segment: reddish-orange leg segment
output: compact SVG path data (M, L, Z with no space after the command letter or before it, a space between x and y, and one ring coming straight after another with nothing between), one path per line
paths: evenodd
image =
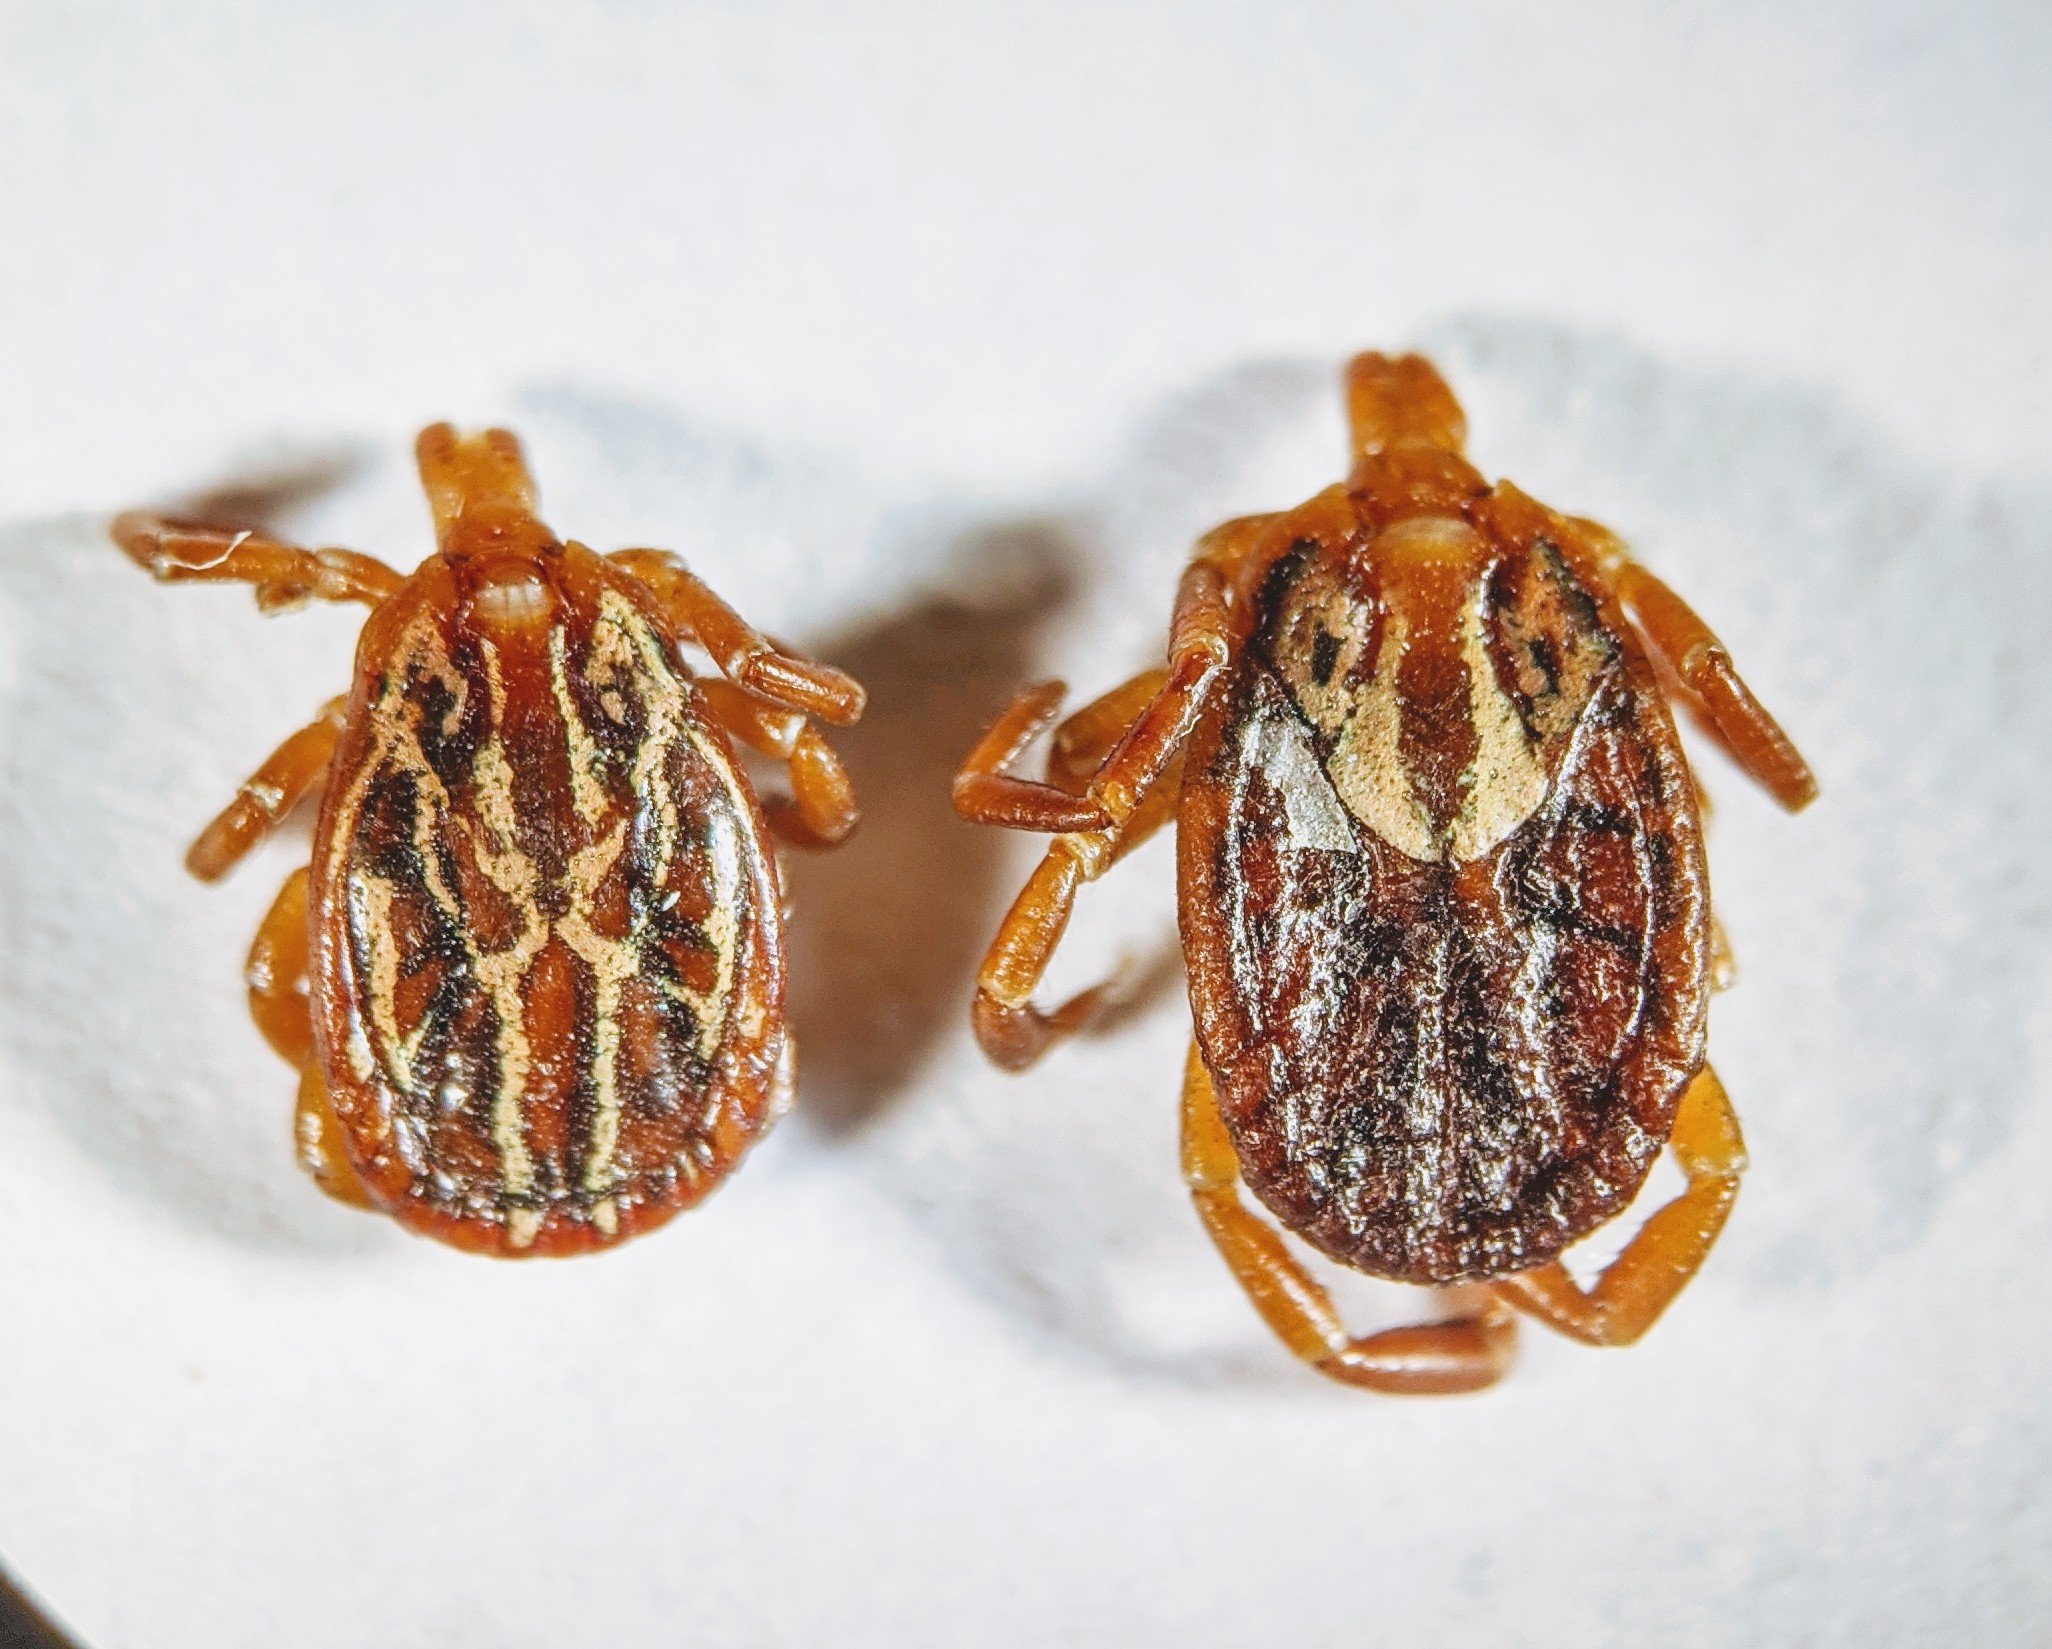
M308 996L308 871L302 867L287 879L259 928L248 957L246 976L250 1013L269 1044L300 1073L294 1129L298 1160L322 1189L337 1200L358 1208L371 1206L360 1179L347 1160L315 1050Z
M311 601L357 601L374 608L401 588L405 576L368 555L337 549L308 550L259 533L190 526L140 511L119 516L110 529L117 546L162 582L249 582L261 610L274 613ZM307 870L290 876L263 922L252 946L247 969L251 1015L269 1043L300 1072L295 1129L299 1160L328 1194L357 1207L369 1206L360 1181L345 1157L314 1047L307 983ZM240 789L234 800L203 830L186 855L187 870L205 882L220 878L283 821L324 779L341 731L343 699L326 704L318 718L286 739Z
M1002 920L980 969L971 1008L972 1027L987 1057L1002 1068L1016 1071L1028 1067L1055 1042L1095 1024L1122 1004L1121 980L1115 978L1084 989L1053 1009L1041 1009L1031 999L1069 922L1080 886L1091 877L1087 853L1109 853L1110 832L1096 832L1084 837L1058 836ZM1149 830L1118 832L1124 847L1133 847L1160 828L1158 818Z
M1141 672L1073 713L1056 728L1050 746L1047 767L1048 783L1074 796L1085 792L1109 752L1119 743L1141 714L1159 695L1167 682L1167 670L1158 667Z
M404 576L371 557L339 549L308 550L253 532L189 526L143 512L128 512L115 519L110 532L121 550L163 582L241 581L252 584L259 608L272 613L312 600L361 602L375 607L403 586ZM188 851L186 865L191 874L204 881L216 881L271 832L322 779L339 737L343 700L327 704L316 719L286 740L242 786L233 802L204 829Z
M1709 939L1711 989L1717 992L1728 990L1736 981L1738 969L1735 953L1723 924L1713 915L1710 922Z
M1102 829L1112 823L1104 808L1071 788L1019 778L1006 771L1057 715L1066 687L1059 680L1028 687L1008 706L969 754L953 782L952 799L957 814L972 823L1038 831L1061 832ZM1132 717L1117 729L1122 735Z
M302 866L287 878L259 927L248 956L245 971L250 1015L269 1044L287 1062L303 1070L314 1058L314 1044L307 996L308 924L308 870Z
M1162 691L1168 672L1159 668L1144 671L1073 713L1057 727L1049 749L1046 782L1023 780L1007 771L1056 716L1065 688L1058 680L1026 688L1006 709L966 759L953 784L955 811L969 822L1029 830L1060 832L1104 829L1112 823L1104 808L1085 795L1105 758ZM1174 791L1166 782L1156 784L1153 795ZM1128 820L1127 831L1131 836L1136 820Z
M1646 1222L1588 1290L1584 1290L1558 1261L1489 1284L1500 1297L1561 1333L1592 1346L1630 1345L1647 1331L1699 1269L1716 1240L1733 1206L1746 1160L1742 1136L1728 1097L1713 1070L1705 1065L1691 1082L1678 1108L1670 1144L1689 1184Z
M1399 1394L1452 1394L1479 1390L1496 1382L1508 1371L1515 1353L1515 1315L1487 1296L1477 1312L1443 1321L1397 1327L1358 1337L1349 1334L1329 1295L1291 1254L1280 1235L1246 1205L1241 1196L1237 1155L1218 1111L1212 1082L1194 1042L1187 1060L1183 1091L1182 1163L1184 1176L1198 1213L1217 1248L1264 1321L1292 1353L1327 1376L1350 1385Z
M1122 1004L1124 980L1116 977L1082 991L1051 1011L1035 1008L1029 1001L1071 916L1085 861L1064 836L1058 837L1002 922L985 959L972 1003L972 1023L985 1052L1005 1069L1024 1069L1056 1039L1086 1029ZM1104 818L1103 810L1082 795L1104 760L1159 694L1166 671L1145 671L1075 713L1056 730L1049 758L1050 784L1033 788L1074 805L1078 800ZM1173 764L1124 825L1091 832L1104 844L1091 849L1099 856L1099 873L1154 834L1173 816L1180 771ZM1058 702L1059 683L1023 693L971 755L972 764L1004 740L1014 754L1051 716ZM1024 707L1030 712L1032 727L1017 740L1008 738L1005 723ZM968 808L958 779L956 805L967 817L980 798L972 792ZM1007 1004L996 992L1017 990L1024 981L1019 1003Z
M374 607L401 588L405 576L372 557L343 549L305 549L259 533L187 525L144 512L127 512L116 518L110 529L114 541L129 557L162 582L245 582L253 585L258 607L267 612L281 611L311 600L358 601Z
M1659 578L1633 560L1625 543L1597 523L1577 518L1570 522L1595 552L1600 567L1652 653L1671 694L1736 764L1790 811L1798 811L1814 800L1819 790L1812 772L1792 741L1740 677L1723 643L1686 602Z
M636 548L616 551L607 558L629 571L649 587L672 620L708 653L720 671L737 685L772 703L809 714L836 726L851 726L860 719L866 700L863 688L853 678L830 666L789 653L741 619L716 592L690 572L679 558L666 551Z
M802 712L773 705L726 680L708 679L697 683L708 712L728 733L756 751L786 763L792 795L788 801L776 797L765 804L769 821L782 837L801 847L828 848L847 839L860 819L849 777L830 747Z
M1257 549L1267 516L1230 521L1204 537L1178 585L1165 670L1137 678L1080 712L1058 738L1054 769L1072 779L1081 771L1081 748L1106 731L1150 683L1151 689L1081 793L1111 821L1103 827L1060 833L1003 920L982 965L972 1006L972 1024L987 1056L1004 1069L1023 1070L1060 1039L1092 1023L1117 1004L1117 993L1105 984L1086 990L1051 1011L1037 1008L1031 1000L1072 914L1076 893L1173 816L1175 791L1167 783L1195 724L1206 691L1232 655L1235 638L1230 593L1234 576ZM986 757L1024 739L1053 712L1053 701L1041 690L1021 697L971 755L971 774L992 772Z
M203 881L215 882L272 832L324 778L340 736L345 700L339 697L326 704L316 719L286 739L242 786L230 804L205 827L188 851L185 863L190 874Z

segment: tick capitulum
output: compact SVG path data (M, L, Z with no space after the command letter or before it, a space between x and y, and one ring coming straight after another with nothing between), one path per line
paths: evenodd
M1730 1213L1745 1159L1736 1117L1705 1055L1706 1006L1721 946L1711 914L1697 794L1668 710L1675 703L1788 809L1814 798L1811 772L1699 618L1604 529L1483 479L1464 458L1465 418L1426 361L1368 354L1346 376L1356 464L1349 479L1290 511L1229 521L1201 541L1177 591L1166 661L1081 709L1056 730L1045 783L1008 772L1060 707L1060 683L1028 689L995 723L955 780L956 806L969 820L1055 833L1047 854L1002 924L977 981L972 1022L989 1057L1014 1070L1101 1015L1113 996L1103 985L1047 1010L1032 1000L1080 889L1172 819L1177 823L1180 926L1196 1030L1183 1083L1183 1171L1200 1218L1256 1309L1290 1350L1336 1380L1395 1393L1472 1391L1501 1378L1513 1356L1516 1308L1587 1344L1626 1344L1641 1336L1697 1270ZM1346 1267L1420 1285L1464 1285L1451 1318L1356 1336L1243 1188L1282 1226ZM1585 1290L1557 1256L1630 1203L1665 1144L1688 1181Z
M788 1102L794 1073L783 1017L784 955L779 869L767 832L813 847L845 840L858 816L844 771L812 723L853 724L864 706L861 687L841 672L787 653L754 631L672 555L639 548L602 556L545 528L515 439L499 429L469 438L436 424L416 444L438 547L410 577L355 552L304 549L269 538L129 513L112 526L119 547L164 582L246 581L268 612L316 599L368 604L351 689L282 745L193 844L186 865L201 880L218 879L308 797L320 795L311 866L289 878L258 933L247 967L252 1015L273 1047L301 1072L296 1128L300 1158L324 1190L459 1247L500 1255L572 1254L612 1244L659 1224L714 1189ZM729 741L787 762L792 794L762 810ZM687 641L707 653L721 676L696 678L678 654Z

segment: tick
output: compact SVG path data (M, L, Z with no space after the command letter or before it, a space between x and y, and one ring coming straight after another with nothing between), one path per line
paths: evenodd
M1256 1309L1289 1350L1335 1380L1390 1392L1467 1392L1500 1379L1515 1349L1515 1308L1586 1344L1625 1345L1642 1335L1701 1265L1732 1208L1745 1158L1737 1119L1705 1056L1707 999L1719 969L1696 789L1669 711L1677 705L1787 809L1814 798L1812 774L1703 622L1606 530L1483 479L1464 457L1465 416L1426 360L1363 355L1346 376L1355 465L1349 479L1290 511L1229 521L1201 540L1178 586L1165 668L1147 671L1072 715L1056 729L1044 784L1008 772L1059 711L1059 682L1022 693L970 755L954 786L957 809L972 821L1055 833L1046 855L1000 927L977 979L972 1023L990 1059L1016 1070L1105 1011L1108 985L1043 1011L1032 1000L1081 888L1172 819L1177 824L1179 923L1195 1029L1183 1083L1182 1170L1204 1226ZM1451 1318L1357 1336L1242 1188L1284 1228L1345 1267L1416 1285L1468 1284ZM1665 1145L1687 1180L1585 1289L1558 1256L1630 1204Z
M780 873L768 832L809 847L845 840L858 819L850 783L812 720L852 725L865 701L854 679L765 640L671 554L639 548L602 556L545 528L517 441L502 429L465 437L438 423L416 442L438 547L409 577L367 556L129 513L112 524L117 545L163 582L245 581L267 613L319 599L367 604L350 690L279 747L192 845L185 864L202 881L218 879L312 794L320 795L310 866L290 876L260 927L247 965L250 1011L267 1040L299 1073L298 1158L325 1191L457 1247L500 1256L569 1255L607 1246L657 1226L714 1190L788 1103L792 1087ZM735 756L735 742L787 763L792 795L763 809ZM696 677L678 651L688 641L710 658L720 677Z

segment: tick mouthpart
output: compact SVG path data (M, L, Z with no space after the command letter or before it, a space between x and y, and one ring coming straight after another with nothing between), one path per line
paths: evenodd
M459 525L485 522L510 523L532 520L538 496L516 438L508 431L497 428L463 435L445 421L426 427L416 440L416 454L421 480L431 504L438 540L447 551Z
M1354 454L1357 459L1399 449L1421 447L1458 455L1465 446L1466 422L1461 408L1441 376L1424 358L1414 354L1394 357L1368 352L1355 358L1346 369L1346 391Z

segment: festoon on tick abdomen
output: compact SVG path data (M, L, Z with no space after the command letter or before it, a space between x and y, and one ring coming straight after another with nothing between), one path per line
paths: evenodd
M1177 823L1180 925L1196 1033L1184 1080L1184 1170L1201 1219L1258 1310L1291 1350L1337 1380L1389 1391L1471 1391L1502 1376L1514 1350L1514 1307L1591 1344L1635 1340L1696 1271L1729 1214L1744 1160L1738 1125L1705 1055L1706 1010L1717 954L1697 793L1668 709L1677 703L1785 806L1799 809L1816 791L1804 761L1739 679L1718 639L1608 531L1482 479L1462 455L1466 423L1449 389L1425 360L1365 354L1347 375L1356 464L1350 478L1291 511L1230 521L1202 540L1179 586L1165 668L1144 672L1062 723L1042 783L1006 771L1058 711L1060 684L1030 688L999 718L956 779L957 808L973 820L1055 833L1046 856L1000 928L977 983L972 1020L990 1057L1018 1069L1116 1002L1106 985L1045 1011L1031 1001L1080 888L1172 818ZM1280 1225L1347 1267L1411 1283L1460 1286L1450 1319L1354 1336L1282 1237L1241 1198L1243 1182ZM1586 1290L1557 1256L1631 1202L1663 1146L1672 1146L1688 1182Z
M187 866L205 881L221 876L309 795L320 793L311 866L290 877L259 931L247 970L252 1014L277 1051L301 1070L296 1133L301 1160L328 1192L459 1247L497 1255L568 1255L615 1243L659 1224L713 1190L789 1100L780 871L766 831L811 847L840 842L857 822L851 787L811 718L846 726L862 713L862 689L839 671L787 654L751 629L673 556L644 549L602 556L543 527L516 441L499 429L469 438L436 424L416 444L438 546L410 578L354 552L301 549L265 536L126 514L113 525L117 544L161 580L250 582L266 611L320 598L369 604L350 691L282 745L192 846ZM730 740L786 761L793 793L764 814ZM679 656L684 642L703 648L722 677L699 679Z

